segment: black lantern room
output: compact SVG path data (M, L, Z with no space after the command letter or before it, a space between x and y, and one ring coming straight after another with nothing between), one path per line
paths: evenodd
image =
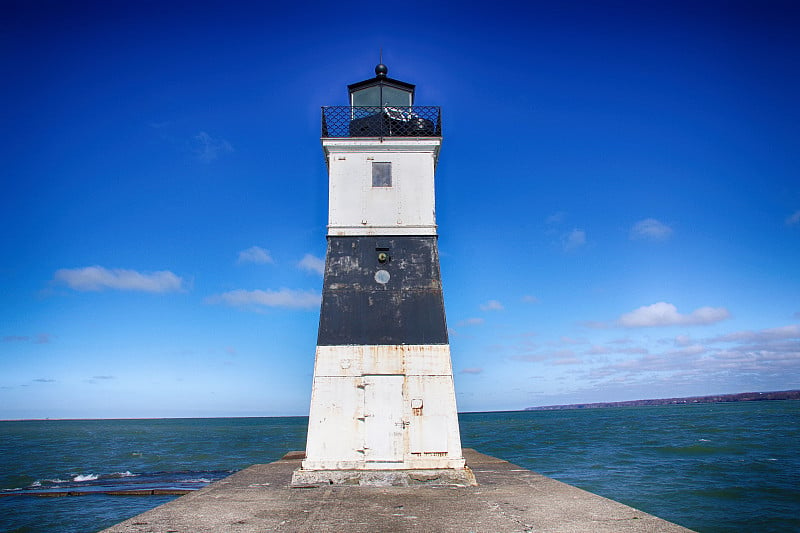
M415 85L392 79L387 77L388 69L382 62L374 68L377 77L349 85L350 105L354 107L409 107L414 105L414 97Z
M350 106L323 106L322 137L422 137L441 136L441 118L439 106L414 106L415 85L386 77L389 69L382 63L375 67L375 78L348 85L349 99Z

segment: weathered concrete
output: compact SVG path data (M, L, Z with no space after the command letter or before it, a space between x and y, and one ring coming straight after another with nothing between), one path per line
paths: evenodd
M324 485L398 486L431 485L441 485L464 486L477 485L476 478L469 467L459 468L425 469L390 470L308 470L298 469L294 471L291 484L295 488Z
M252 466L204 488L109 528L106 532L250 532L275 531L298 532L376 532L380 531L453 532L685 532L690 530L624 505L466 448L464 454L480 485L472 487L421 486L399 487L328 486L312 488L293 488L289 486L293 470L299 466L302 453L293 453L274 463Z

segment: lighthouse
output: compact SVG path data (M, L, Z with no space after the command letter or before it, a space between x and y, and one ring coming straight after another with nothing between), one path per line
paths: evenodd
M329 176L329 208L327 248L305 458L293 477L293 485L320 484L403 485L424 482L451 484L474 484L474 477L466 465L462 454L438 254L434 178L442 140L440 107L414 105L415 85L389 78L387 66L380 64L375 68L375 77L348 86L350 106L322 107L322 143Z

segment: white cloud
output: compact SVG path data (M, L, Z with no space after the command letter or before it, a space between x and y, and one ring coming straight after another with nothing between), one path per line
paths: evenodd
M54 276L54 281L65 284L76 291L100 291L108 289L132 291L140 291L157 293L177 291L183 290L184 279L169 271L160 271L149 273L141 273L134 270L118 269L107 269L97 265L88 267L72 269L59 269Z
M781 327L766 329L758 331L741 331L713 338L708 342L737 342L741 343L754 342L767 342L790 339L800 339L800 325L790 325Z
M677 346L687 346L691 344L691 338L687 335L677 335L674 340L674 344Z
M233 146L225 139L211 137L208 133L201 131L194 138L194 146L195 152L200 160L207 163L216 159L223 154L233 152Z
M545 351L511 356L510 359L515 360L529 362L545 362L551 365L569 365L578 364L582 362L575 352L570 349L560 349L558 350Z
M648 218L635 223L630 232L630 238L633 240L640 240L661 241L669 238L673 232L672 228L653 218Z
M563 246L565 251L572 251L586 244L586 234L584 230L578 229L574 229L564 237L563 242Z
M800 373L800 323L785 326L752 331L740 331L704 339L695 340L685 334L658 340L646 335L639 339L610 340L601 345L592 345L587 349L573 354L571 350L537 351L521 351L507 359L542 365L561 373L564 379L583 380L593 388L600 388L606 391L624 385L626 393L638 388L644 391L642 397L691 396L694 390L782 390L795 387L792 378ZM675 311L670 316L680 315L683 320L694 320L691 314L681 315ZM646 346L661 348L651 352ZM660 386L663 392L652 392ZM679 394L665 391L686 391Z
M320 275L324 274L325 265L325 261L311 254L305 254L305 256L299 261L298 266L302 269L314 273L320 274Z
M584 363L580 358L576 357L563 357L553 361L552 364L557 365L576 365Z
M665 355L675 356L694 355L699 355L707 352L709 350L706 346L699 344L694 344L666 353Z
M636 383L651 384L656 381L686 384L701 383L717 383L729 387L733 379L746 378L749 387L759 382L765 383L766 390L776 390L780 388L793 386L790 380L787 385L777 384L774 380L780 376L796 376L800 371L800 324L754 331L739 331L694 343L686 336L677 336L675 342L677 349L652 354L643 349L641 357L613 361L605 365L590 369L587 374L588 379L596 381L627 383L631 385ZM713 343L723 343L730 345L723 348L714 348ZM658 373L659 377L654 378L654 373Z
M261 307L277 307L297 309L311 309L320 306L320 295L312 291L284 289L276 290L249 290L237 289L207 298L205 302L214 304L220 303L234 307L257 309Z
M532 362L542 362L548 360L550 357L550 355L546 353L529 353L531 354L519 355L515 355L510 357L510 359L519 361Z
M482 318L468 318L457 323L457 326L469 326L480 325L484 323L484 319Z
M460 371L461 374L479 374L483 372L483 368L477 367L468 367L470 368L465 368Z
M521 299L523 302L528 303L538 303L541 301L536 296L530 295L523 295Z
M500 302L496 300L490 300L485 303L480 305L480 309L483 311L496 311L503 310L504 306Z
M592 345L585 353L589 355L603 355L612 353L612 350L606 347L599 345Z
M800 224L800 210L798 210L791 215L787 217L785 221L788 226L796 225Z
M237 262L239 264L251 263L262 264L269 264L274 263L274 261L269 252L269 251L258 246L253 246L245 250L239 252Z
M630 355L645 355L649 353L648 349L641 347L629 347L625 348L620 348L612 349L613 354L614 353Z
M730 314L727 309L723 308L702 307L689 314L681 314L673 304L663 302L659 302L648 306L641 307L629 313L623 314L618 320L618 324L623 327L635 328L640 327L654 327L680 325L708 325L729 318Z

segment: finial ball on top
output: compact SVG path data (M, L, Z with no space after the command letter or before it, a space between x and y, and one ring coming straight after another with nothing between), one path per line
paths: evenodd
M386 77L388 73L388 67L382 63L379 63L375 68L375 72L377 77L382 78Z

